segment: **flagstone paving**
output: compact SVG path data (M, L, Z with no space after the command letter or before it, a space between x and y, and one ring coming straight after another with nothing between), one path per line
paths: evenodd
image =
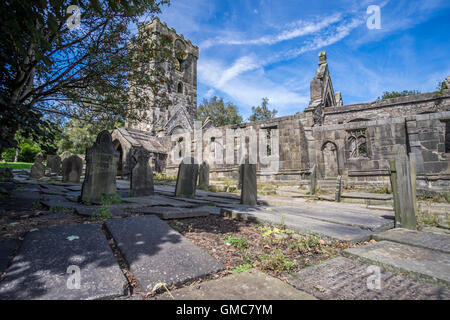
M0 275L5 271L12 257L14 252L18 246L18 242L14 240L3 240L5 241L0 241Z
M264 208L242 208L238 210L225 208L221 211L226 215L234 218L238 218L256 221L262 223L267 223L280 225L283 224L288 228L302 233L315 234L321 235L328 238L340 240L345 240L358 242L363 241L370 240L372 232L358 228L319 220L303 216L290 214L291 213L282 213Z
M374 238L379 241L384 240L401 243L414 246L419 247L440 251L446 253L450 253L450 236L443 234L438 234L430 232L416 231L398 228L381 233L375 235Z
M179 284L217 272L225 268L222 264L174 230L156 216L140 216L127 218L107 220L106 225L133 273L144 291L149 291L158 283L162 282L168 285Z
M379 287L373 281L375 273L370 267L370 265L354 260L342 257L338 257L307 268L293 275L288 278L288 283L299 289L309 293L321 299L346 300L446 300L450 299L450 290L444 286L435 285L381 269Z
M343 252L348 256L355 257L367 263L379 265L386 269L404 273L409 276L434 282L450 287L450 254L428 249L416 247L388 241L382 241L364 246L348 249Z
M173 219L183 219L188 218L203 217L207 216L211 213L202 207L194 208L184 208L168 207L154 206L156 207L151 207L140 210L140 213L149 214L153 214L164 220Z
M297 290L280 280L265 274L257 270L249 270L244 272L228 276L220 279L207 281L202 283L193 285L178 290L170 291L175 300L317 300L314 296L299 290ZM156 300L168 300L173 298L167 293L156 298Z
M90 225L68 225L48 227L27 234L5 277L0 283L0 300L13 299L75 299L73 300L108 298L123 295L127 282L99 225L89 224ZM76 266L80 268L80 289L70 289L67 284L71 275L67 273L69 266Z

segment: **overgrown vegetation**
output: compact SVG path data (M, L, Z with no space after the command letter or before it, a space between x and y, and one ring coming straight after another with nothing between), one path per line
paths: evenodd
M155 184L162 184L170 182L173 182L177 180L177 176L175 175L170 175L162 173L156 173L153 178Z
M400 97L403 97L412 95L416 95L421 94L421 92L417 90L404 90L400 92L396 91L388 92L387 91L382 93L384 94L376 100L382 100Z

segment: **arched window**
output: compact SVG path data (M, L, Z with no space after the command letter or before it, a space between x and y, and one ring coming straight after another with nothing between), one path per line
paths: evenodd
M347 145L348 158L353 158L368 157L369 155L366 130L364 129L362 130L356 130L348 132Z
M178 84L178 87L177 92L182 94L183 92L183 85L180 81Z

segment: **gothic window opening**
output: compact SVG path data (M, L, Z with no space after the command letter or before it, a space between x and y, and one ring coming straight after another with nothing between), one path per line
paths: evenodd
M183 85L180 81L180 83L178 83L178 87L177 92L182 94L183 92Z
M181 137L178 139L179 151L179 157L180 159L183 155L183 139L184 141L183 137Z
M367 139L367 134L365 129L360 130L356 130L348 132L347 144L348 152L348 159L361 158L369 158L369 151Z

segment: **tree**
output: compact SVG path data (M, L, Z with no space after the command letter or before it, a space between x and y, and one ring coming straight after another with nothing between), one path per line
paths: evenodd
M109 119L99 120L91 122L87 122L73 118L64 125L61 137L57 143L58 149L58 153L61 153L65 151L69 151L75 154L84 154L87 148L91 147L95 141L99 133L104 130L113 130L117 126L121 126L120 121L110 121Z
M163 96L161 88L165 80L162 68L148 68L148 63L152 58L164 61L174 58L173 43L169 37L163 36L160 41L149 43L143 39L151 37L144 32L143 38L138 37L130 31L142 15L152 16L160 11L160 6L169 4L169 0L29 0L27 1L2 1L0 5L0 27L2 38L0 45L0 105L2 112L0 116L0 155L4 148L16 146L15 133L20 128L26 137L31 136L40 140L53 139L51 127L56 116L91 120L92 114L119 115L132 118L145 117L145 112L138 112L140 108L148 108L148 101L143 97L147 104L137 101L133 108L128 108L129 93L150 84L157 104L171 104L167 97Z
M217 127L234 124L238 124L242 122L242 117L237 110L237 106L229 102L225 103L223 99L215 96L208 100L203 98L203 102L198 106L197 111L197 120L204 122L208 116L214 124Z
M263 98L262 101L261 106L256 107L252 106L252 114L249 118L249 121L254 122L254 121L258 121L269 120L275 117L278 112L275 108L271 112L268 107L269 99L267 98Z
M394 98L407 96L420 94L421 92L417 90L404 90L401 92L394 91L390 92L383 92L383 95L376 100L381 100Z

